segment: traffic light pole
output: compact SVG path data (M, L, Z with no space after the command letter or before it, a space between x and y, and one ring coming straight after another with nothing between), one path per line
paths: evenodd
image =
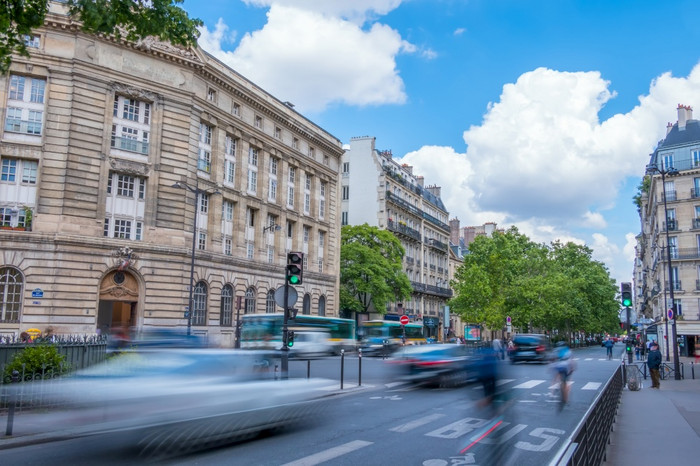
M288 335L288 322L289 308L288 304L289 290L289 277L288 268L285 267L284 303L284 313L282 333L282 345L281 352L282 350L281 361L281 379L288 379L288 366L289 358Z

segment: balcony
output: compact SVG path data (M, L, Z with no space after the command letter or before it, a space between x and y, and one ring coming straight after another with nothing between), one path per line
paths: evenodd
M696 259L700 259L700 248L679 248L671 247L670 252L671 260L681 260ZM666 252L666 248L664 248L664 251L660 259L666 261L668 257Z
M386 193L386 197L387 201L391 202L414 215L418 216L422 216L422 211L416 207L410 204L404 200L393 194L387 190Z
M423 211L422 216L423 218L428 221L448 232L449 232L449 225L448 225L436 218L424 212Z
M677 192L674 190L668 190L670 191L665 191L662 196L662 200L665 196L667 202L677 201Z
M447 251L448 246L447 245L447 244L441 242L433 238L427 238L427 237L423 239L425 243L443 252Z
M23 120L12 118L6 118L5 125L5 132L11 132L20 133L32 135L41 135L42 127L42 122Z
M149 143L145 141L139 141L134 139L119 137L112 135L111 142L111 147L115 149L138 153L143 155L147 155L149 151Z
M412 257L406 256L405 259L407 264L412 265L414 264L414 258Z
M422 293L437 296L445 298L451 298L453 294L451 289L447 288L440 287L433 285L429 285L421 283L410 281L411 285L415 293Z
M396 222L391 219L387 220L387 228L391 231L399 233L407 236L418 241L422 240L421 239L421 235L418 231L406 226L406 225Z
M667 228L668 230L669 231L677 231L679 230L678 226L678 222L675 220L668 220L664 225L664 230L665 232Z
M672 283L674 292L675 291L680 291L682 290L681 281L673 281ZM669 283L670 282L666 281L665 284L666 289L668 290L669 288Z

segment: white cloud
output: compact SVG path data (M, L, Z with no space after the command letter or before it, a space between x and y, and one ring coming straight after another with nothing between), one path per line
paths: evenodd
M456 36L459 36L464 34L466 31L466 29L462 27L458 28L452 33Z
M335 103L361 106L404 103L406 99L403 82L399 75L395 59L399 53L415 53L416 47L402 39L398 32L388 26L375 23L366 30L351 22L317 12L281 5L275 2L267 13L268 21L262 29L244 35L235 51L226 51L220 46L229 28L220 20L213 32L203 27L199 44L207 51L281 100L292 102L301 112L317 112ZM290 1L285 3L311 3Z
M246 4L260 7L285 6L297 9L320 13L326 15L346 19L357 24L362 24L367 21L373 16L384 15L399 7L403 0L289 0L243 0Z
M596 228L601 229L605 228L607 224L604 218L600 213L596 212L592 212L588 211L583 215L584 219L584 226L592 228Z

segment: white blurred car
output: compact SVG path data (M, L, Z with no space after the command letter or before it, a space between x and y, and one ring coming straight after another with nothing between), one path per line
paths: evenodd
M44 400L61 407L64 415L59 429L77 429L85 435L109 433L128 434L144 456L172 456L247 438L263 431L318 417L323 411L322 403L328 392L322 389L334 383L325 379L301 379L275 380L274 361L271 354L251 351L204 349L166 349L139 353L125 353L42 388ZM26 393L32 384L19 384Z
M295 331L294 338L294 345L290 349L290 356L298 358L303 358L325 356L333 354L334 348L330 342L328 332L302 331Z

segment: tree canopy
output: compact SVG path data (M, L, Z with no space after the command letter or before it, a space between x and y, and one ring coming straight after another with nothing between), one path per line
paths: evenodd
M174 44L188 47L196 44L199 33L197 27L203 24L200 19L191 19L185 11L178 6L184 0L67 0L70 14L82 24L82 30L89 33L102 33L135 41L151 36ZM0 73L6 73L10 68L13 53L29 56L24 37L43 24L48 10L49 0L6 0L2 2L4 8L0 8L0 69Z
M340 285L340 306L343 311L368 312L371 305L379 313L385 313L387 304L395 300L403 300L410 296L412 288L408 279L402 268L402 260L405 252L399 240L390 232L366 224L357 226L343 226L341 232Z
M604 264L593 260L591 248L571 243L554 242L550 245L536 244L514 227L503 233L497 232L491 237L479 236L469 246L469 253L465 255L463 264L457 269L452 285L456 295L450 302L451 310L459 314L465 322L480 323L492 329L500 329L505 325L506 317L511 316L513 326L526 330L539 329L546 330L598 332L613 331L619 324L618 314L617 289Z

